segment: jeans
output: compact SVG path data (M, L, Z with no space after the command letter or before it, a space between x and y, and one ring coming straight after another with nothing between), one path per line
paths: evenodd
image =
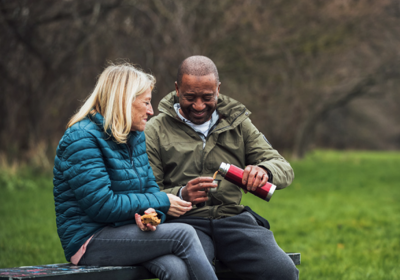
M170 221L175 223L179 222L192 225L196 230L206 254L210 262L216 257L220 261L227 265L230 269L243 279L255 280L256 279L297 280L299 276L299 272L293 262L278 245L275 240L273 233L266 228L258 225L254 217L248 212L244 212L236 216L212 220L198 217L183 217Z
M217 279L212 266L208 260L205 254L195 230L189 225L178 223L160 224L154 232L143 232L138 228L136 224L132 224L119 227L106 227L94 235L88 245L85 253L80 260L79 265L118 266L142 264L149 269L160 279Z

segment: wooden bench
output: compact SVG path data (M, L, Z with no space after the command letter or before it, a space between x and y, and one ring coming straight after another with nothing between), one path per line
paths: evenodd
M69 263L65 263L63 264L57 264L33 266L27 266L12 268L0 269L0 280L23 279L48 280L107 280L111 279L124 280L151 279L157 278L155 276L142 266L109 266L105 267L91 266L76 266ZM216 271L219 279L241 279L234 275L223 263L216 261ZM295 265L300 265L301 259L300 253L286 253L293 261Z

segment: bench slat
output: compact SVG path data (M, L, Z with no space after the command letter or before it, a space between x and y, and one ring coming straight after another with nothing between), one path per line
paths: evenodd
M109 266L105 267L91 266L76 266L69 263L65 263L63 264L57 264L34 266L29 266L13 268L0 269L0 280L24 279L47 280L51 277L51 280L99 280L118 279L122 280L145 279L157 278L145 268L142 266ZM219 279L233 279L238 278L222 263L218 261L216 263L216 271ZM300 253L286 253L293 261L295 265L300 265L301 262Z

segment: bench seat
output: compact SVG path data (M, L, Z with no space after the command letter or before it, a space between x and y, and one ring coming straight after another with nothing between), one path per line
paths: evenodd
M152 279L156 278L155 276L142 266L108 266L104 267L92 266L78 266L68 263L64 263L62 264L56 264L33 266L27 266L12 268L0 269L0 280L24 279L47 280L106 280L110 279L127 280ZM231 272L225 265L218 261L216 263L216 271L219 279L240 279ZM286 253L293 261L296 266L301 264L300 253Z

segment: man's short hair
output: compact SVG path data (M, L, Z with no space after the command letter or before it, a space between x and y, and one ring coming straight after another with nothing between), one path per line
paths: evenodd
M217 68L213 61L209 58L204 56L196 55L198 56L192 56L185 59L180 65L178 69L177 78L177 82L178 86L181 86L183 74L198 76L203 76L213 73L216 79L216 85L220 84L219 83L219 77Z

